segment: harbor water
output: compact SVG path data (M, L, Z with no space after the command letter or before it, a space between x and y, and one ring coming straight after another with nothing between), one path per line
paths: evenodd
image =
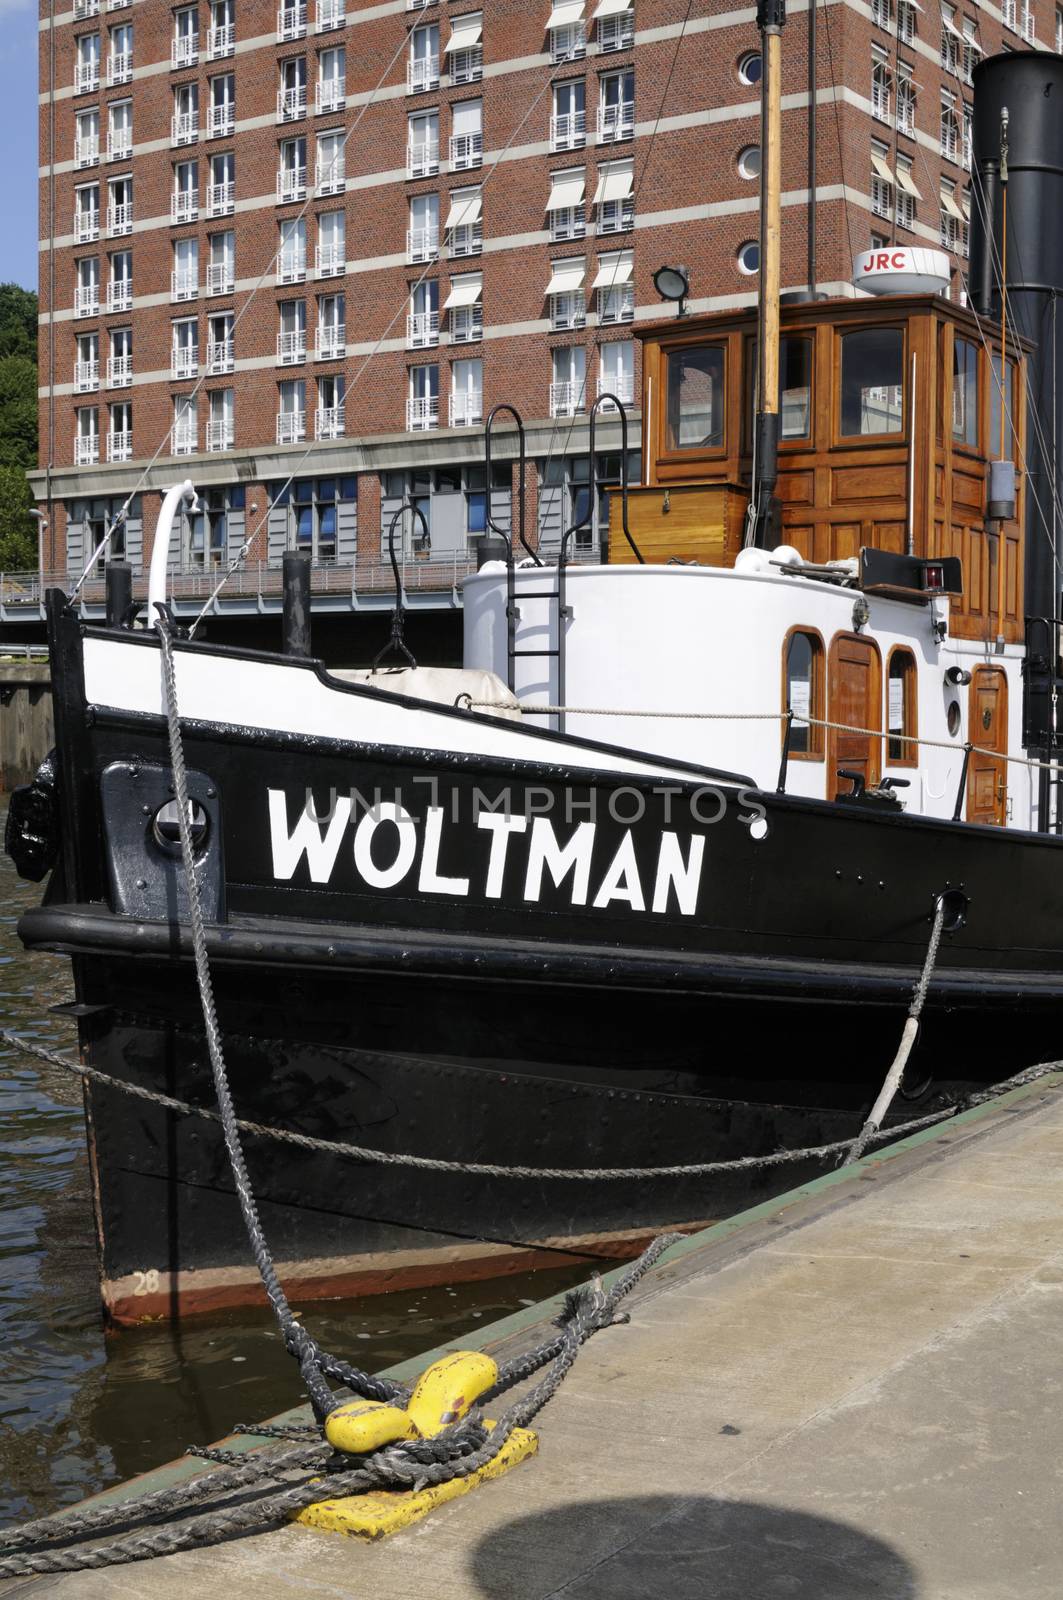
M80 1086L75 1079L0 1044L0 1525L47 1512L178 1456L187 1446L217 1440L236 1423L258 1421L299 1402L304 1396L296 1371L265 1309L106 1334L101 1320ZM299 1308L303 1322L324 1344L374 1370L410 1357L587 1276L585 1267L560 1271ZM0 852L0 1025L73 1055L75 1028L49 1009L72 997L69 964L62 958L24 952L15 930L21 912L40 900L41 887L18 880L10 860Z

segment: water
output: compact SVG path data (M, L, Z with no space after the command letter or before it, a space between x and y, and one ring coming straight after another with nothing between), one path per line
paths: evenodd
M100 1317L92 1217L79 1085L75 1079L0 1045L0 1524L39 1515L174 1458L188 1445L211 1442L227 1434L234 1422L261 1420L300 1401L302 1385L267 1312L241 1312L190 1321L179 1329L164 1324L106 1334ZM421 1352L586 1277L586 1269L570 1268L453 1289L439 1288L306 1307L301 1320L322 1343L374 1370ZM0 853L0 1024L73 1055L74 1026L48 1009L73 997L68 964L63 958L23 952L14 931L19 915L40 899L40 887L19 881L7 856Z

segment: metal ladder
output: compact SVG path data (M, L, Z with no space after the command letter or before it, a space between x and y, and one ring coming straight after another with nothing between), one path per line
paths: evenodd
M589 415L589 443L590 479L586 514L563 533L558 553L556 587L544 590L521 590L521 600L543 599L557 604L554 612L556 647L517 648L516 630L520 615L516 602L515 571L512 534L498 526L491 514L492 434L497 413L507 411L516 423L519 440L520 487L518 525L520 543L539 569L545 565L527 540L525 522L525 434L522 419L514 407L505 403L494 406L487 420L485 434L487 485L487 525L506 544L507 586L507 673L509 690L516 694L516 660L522 657L556 661L556 704L561 708L556 715L556 732L565 733L566 657L567 624L573 611L567 602L567 573L569 540L584 529L593 529L593 515L600 483L597 470L596 425L598 410L604 403L615 407L621 422L621 476L622 530L639 564L644 562L628 526L628 424L624 404L615 396L605 392L596 398ZM547 639L551 637L548 612Z

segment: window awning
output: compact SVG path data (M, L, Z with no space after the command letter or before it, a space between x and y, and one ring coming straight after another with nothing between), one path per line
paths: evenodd
M598 20L599 18L622 14L632 9L633 0L599 0L592 15L592 20Z
M596 206L606 202L620 201L629 197L633 187L633 168L626 163L615 169L606 168L601 171L593 202Z
M633 272L633 263L631 259L623 258L615 258L609 261L602 261L599 266L599 270L592 286L594 289L614 287L629 282Z
M943 191L940 196L941 205L947 214L962 222L964 218L963 212L957 203L953 195Z
M914 182L908 169L898 164L897 173L897 183L901 190L916 199L922 199L921 193Z
M444 54L472 49L480 43L482 32L482 13L475 13L453 18L451 35L445 47Z
M581 261L563 261L552 263L551 277L545 292L549 295L572 292L580 288L585 277L585 264Z
M443 310L474 305L479 301L482 293L482 275L476 275L473 279L452 280L450 291L444 303Z
M582 19L584 6L583 0L555 0L546 26L551 30L576 24Z
M475 194L453 199L445 224L447 230L469 225L480 219L482 204L482 197L480 192L476 190Z
M963 42L963 36L960 31L956 26L954 21L949 18L942 16L942 26L944 30L962 42Z
M925 9L923 7L919 2L919 0L899 0L899 3L908 5L912 9L921 12Z
M546 208L548 212L578 207L583 203L585 191L585 175L581 174L552 179L551 191Z
M883 181L892 185L894 181L894 176L885 158L873 152L871 156L871 162L874 173Z
M969 221L971 213L971 198L969 192L962 197L961 205L965 222Z

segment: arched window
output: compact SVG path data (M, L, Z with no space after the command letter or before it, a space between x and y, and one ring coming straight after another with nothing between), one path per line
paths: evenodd
M918 761L918 746L914 741L917 736L917 667L913 652L905 647L894 647L889 656L887 679L887 762L893 765L916 765Z
M787 634L783 648L783 708L794 713L790 728L789 752L791 757L818 760L823 758L823 728L805 719L824 717L824 653L822 639L816 630L796 627Z

